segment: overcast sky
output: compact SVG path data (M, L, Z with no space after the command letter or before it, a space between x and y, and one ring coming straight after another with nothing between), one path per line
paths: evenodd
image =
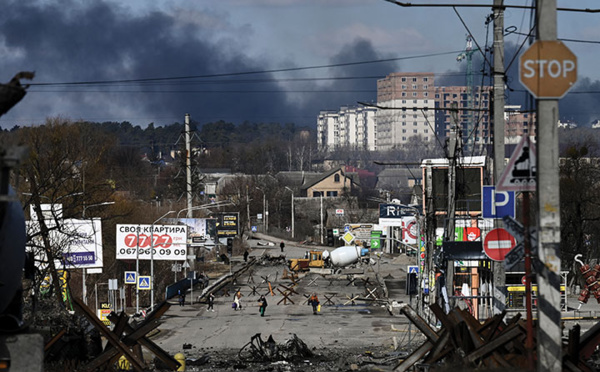
M491 48L493 28L485 23L491 8L403 8L382 0L130 0L117 2L102 0L4 0L0 14L0 82L7 82L17 71L36 71L36 76L27 96L7 114L0 118L0 125L5 128L42 123L46 118L59 116L75 120L131 122L144 127L149 123L163 125L183 121L185 112L201 123L222 120L229 121L276 122L315 126L319 110L337 110L341 106L376 100L376 80L392 72L435 72L438 80L464 84L466 63L456 61L457 53L465 48L465 35L472 33L478 46ZM600 34L600 15L571 12L559 12L558 37L586 42L564 41L579 58L579 84L561 102L561 117L578 120L582 126L599 117L600 92L600 75L597 67L600 53ZM507 34L507 66L531 27L529 11L508 9L505 16L505 25L512 33ZM525 103L518 80L510 78L509 103ZM598 0L559 1L558 7L600 8ZM492 0L454 0L435 2L462 4L492 4ZM473 69L477 74L482 70L482 58L474 58ZM530 5L532 1L506 0L507 4ZM518 62L514 61L508 73L515 77ZM424 5L428 0L411 0ZM481 74L474 81L482 82Z

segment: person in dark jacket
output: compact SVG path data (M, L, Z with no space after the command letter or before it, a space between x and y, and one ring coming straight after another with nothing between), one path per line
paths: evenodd
M208 300L208 306L207 311L211 311L214 312L214 307L213 309L214 303L214 301L215 297L213 293L209 293L207 300Z
M249 254L250 253L246 250L243 255L244 261L245 262L247 262Z
M282 241L281 240L280 247L282 254L284 251L285 243Z
M264 317L265 312L267 305L268 307L267 301L264 295L261 295L260 299L259 297L259 310L261 317Z
M317 314L318 306L320 302L319 301L316 293L313 293L310 297L308 301L308 303L312 306L313 310L313 314L315 315Z

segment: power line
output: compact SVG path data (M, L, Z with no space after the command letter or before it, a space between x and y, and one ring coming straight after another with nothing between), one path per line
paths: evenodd
M439 3L415 4L408 2L403 2L392 0L384 0L384 1L403 7L457 7L480 8L496 8L505 9L509 8L522 9L535 9L535 6L519 5L510 5L504 4L499 6L491 4L459 4ZM579 12L590 13L600 13L600 9L580 8L574 8L556 7L557 11Z
M451 52L430 53L432 54L403 57L364 61L342 63L301 67L250 71L200 75L192 75L173 77L161 77L133 79L108 80L73 82L64 82L36 83L28 84L31 86L70 85L106 84L125 83L135 83L155 81L183 80L233 76L240 76L258 74L274 73L300 71L325 68L342 67L379 63L425 58L440 56L458 53L460 51L449 51Z

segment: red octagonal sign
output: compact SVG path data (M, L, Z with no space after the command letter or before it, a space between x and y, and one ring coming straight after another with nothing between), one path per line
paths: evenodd
M529 47L520 57L519 80L536 98L557 99L562 98L574 84L577 79L577 58L561 41L542 41L538 40Z
M497 228L490 231L486 236L484 240L484 250L486 254L491 260L498 261L504 261L505 256L509 252L515 247L516 243L516 239L506 230L502 228Z

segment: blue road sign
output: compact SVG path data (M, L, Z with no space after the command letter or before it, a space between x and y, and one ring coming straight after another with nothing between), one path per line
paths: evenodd
M349 232L350 230L350 226L345 226L344 229L345 232Z
M257 230L257 226L251 226L251 231L253 232L257 232L258 228Z
M514 191L497 191L494 186L483 186L482 199L482 205L483 209L482 213L484 218L501 218L508 216L515 217L515 195Z
M124 283L127 284L136 284L136 272L134 271L125 271L124 278Z
M139 276L138 279L137 283L137 288L140 290L150 290L151 288L151 277L149 276Z
M408 273L419 273L419 270L418 266L408 265L410 266L407 266Z

